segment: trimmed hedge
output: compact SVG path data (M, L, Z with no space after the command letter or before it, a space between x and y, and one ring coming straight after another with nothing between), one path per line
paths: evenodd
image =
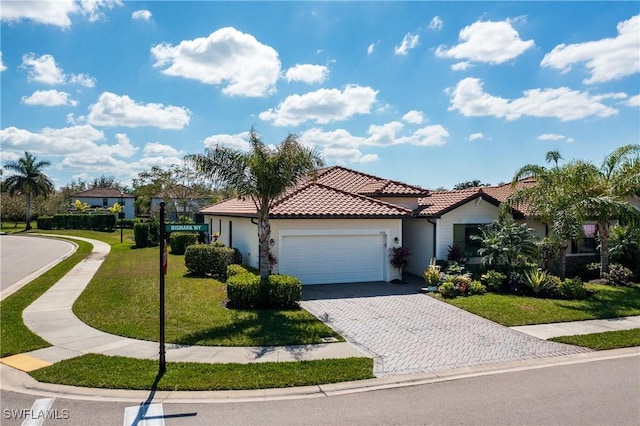
M250 309L258 307L262 304L261 284L260 277L254 274L247 272L230 276L227 280L227 296L229 300L229 306L238 309Z
M143 248L151 245L149 234L149 227L147 223L135 223L133 228L134 234L134 239L136 247Z
M207 245L190 245L186 247L185 256L185 264L190 273L198 275L212 275L226 278L227 268L230 264L241 263L242 257L240 252L236 249L229 248L222 245L215 244Z
M109 213L107 214L57 214L51 217L39 217L37 220L37 227L44 230L61 229L101 230L112 231L116 225L116 218L114 214Z
M186 250L187 246L196 244L198 241L198 235L193 233L181 232L175 232L170 235L169 239L169 243L171 247L171 253L177 255L184 255Z
M302 289L302 285L299 279L295 277L287 275L271 275L265 280L260 280L260 276L249 272L242 272L243 268L238 265L230 265L228 269L229 277L226 282L227 286L227 296L229 300L229 306L233 308L240 309L266 308L273 309L296 309L299 307L298 303L301 299Z
M248 273L249 271L244 267L240 265L236 264L232 264L227 267L227 277L232 277L232 276L244 273Z

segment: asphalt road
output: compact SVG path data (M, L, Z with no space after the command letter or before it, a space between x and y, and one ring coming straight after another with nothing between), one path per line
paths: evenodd
M69 242L57 239L26 236L6 235L0 235L0 291L4 293L12 286L22 281L26 278L62 257L67 257L75 250L75 246Z
M150 425L410 425L419 424L454 425L640 425L640 360L638 356L622 358L594 361L551 367L478 376L430 384L334 396L302 399L237 403L164 404L148 409L146 422ZM51 403L49 414L59 420L45 420L43 425L122 425L127 414L134 417L139 411L139 404L128 402L109 402L68 400L61 395ZM23 420L11 416L23 409L30 409L38 397L3 391L1 397L2 416L0 423L4 426L21 424Z

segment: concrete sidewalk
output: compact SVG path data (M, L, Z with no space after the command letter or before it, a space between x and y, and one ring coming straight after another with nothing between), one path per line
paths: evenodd
M110 246L104 242L77 237L68 237L88 242L94 245L93 252L26 309L22 314L26 326L54 346L4 358L0 362L24 371L30 371L63 360L91 353L149 359L158 359L159 343L132 339L113 335L94 329L81 321L72 313L72 305L88 284L110 251ZM273 362L368 356L350 342L311 345L266 347L221 347L166 345L166 358L168 362L229 363ZM640 317L620 319L520 327L514 327L517 331L541 338L560 335L579 334L633 328L640 328Z
M148 359L159 359L159 343L112 335L90 327L75 316L72 311L72 305L89 283L110 251L110 246L100 241L76 237L68 237L88 242L94 245L92 253L75 267L38 299L24 310L23 317L26 326L54 346L4 358L1 362L23 371L29 371L49 365L56 362L90 353ZM366 356L354 346L345 342L311 345L262 347L229 347L165 345L167 362L230 363L275 362L338 358L361 357Z

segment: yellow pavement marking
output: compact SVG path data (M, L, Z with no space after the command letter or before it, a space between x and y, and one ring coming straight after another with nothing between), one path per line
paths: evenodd
M29 372L45 367L52 365L52 363L24 354L17 354L0 359L0 363L2 363L25 372Z

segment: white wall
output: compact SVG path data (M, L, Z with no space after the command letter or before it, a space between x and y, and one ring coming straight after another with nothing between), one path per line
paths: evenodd
M204 223L209 225L210 233L212 235L219 231L220 235L219 240L228 247L237 248L242 254L243 264L258 268L259 257L258 256L258 248L257 225L251 222L250 218L208 215L204 215ZM230 221L232 223L231 230L232 234L230 240L229 228Z
M409 248L412 253L407 271L413 274L420 276L427 267L434 256L433 249L434 238L433 229L434 225L425 218L412 218L403 220L403 245Z
M454 238L453 231L453 224L487 224L499 218L499 211L498 207L480 198L477 198L443 215L437 222L436 258L446 260L448 252L449 246L453 244Z

